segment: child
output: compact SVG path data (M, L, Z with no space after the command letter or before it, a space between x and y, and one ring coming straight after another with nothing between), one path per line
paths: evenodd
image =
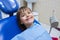
M34 20L34 17L31 10L29 8L25 7L21 7L18 11L17 14L17 18L19 26L22 30L24 30L28 28L30 26L31 26Z
M44 28L41 28L43 27L39 24L34 22L34 17L30 8L26 7L22 7L18 10L17 14L17 18L19 26L23 32L17 35L13 38L10 40L52 40L50 36L47 32L47 30L46 32Z

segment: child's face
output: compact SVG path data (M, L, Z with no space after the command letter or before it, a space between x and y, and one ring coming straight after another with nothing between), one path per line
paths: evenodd
M23 24L28 25L33 23L34 19L34 17L32 13L28 8L27 10L24 10L21 14L20 12L20 16L21 24Z

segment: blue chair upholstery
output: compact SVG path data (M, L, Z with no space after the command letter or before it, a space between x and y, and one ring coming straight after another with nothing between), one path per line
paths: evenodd
M0 34L3 34L4 40L9 40L17 34L21 32L21 30L18 27L17 23L16 23L16 17L12 15L12 17L9 17L5 19L0 20ZM10 14L10 15L12 14L18 10L19 6L16 0L0 0L0 9L3 12L7 14ZM1 27L3 27L1 28ZM1 30L2 29L2 30Z
M18 27L16 20L16 17L14 16L7 18L0 21L0 25L2 28L1 29L2 35L3 33L4 40L9 40L13 37L21 32L21 31Z
M19 6L16 0L0 0L0 11L1 9L4 13L8 14L12 14L18 10Z
M0 21L2 19L2 15L0 10Z
M18 28L17 19L16 21L16 16L12 16L12 17L7 18L0 21L0 25L2 28L1 32L2 32L4 39L5 40L9 40L15 36L16 35L22 32L22 30ZM34 22L38 23L39 24L35 19Z

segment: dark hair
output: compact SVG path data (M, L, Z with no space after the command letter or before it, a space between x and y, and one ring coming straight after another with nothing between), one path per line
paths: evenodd
M21 24L20 15L21 12L22 14L22 9L24 13L24 10L29 9L31 12L31 9L27 7L23 6L24 7L19 8L17 12L17 16L16 14L17 18L17 20L19 28L24 31L26 29L27 29L25 25L23 24Z

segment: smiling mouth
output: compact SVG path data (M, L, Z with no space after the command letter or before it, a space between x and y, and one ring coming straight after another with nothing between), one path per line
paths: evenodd
M34 17L30 17L30 18L25 19L28 20Z

